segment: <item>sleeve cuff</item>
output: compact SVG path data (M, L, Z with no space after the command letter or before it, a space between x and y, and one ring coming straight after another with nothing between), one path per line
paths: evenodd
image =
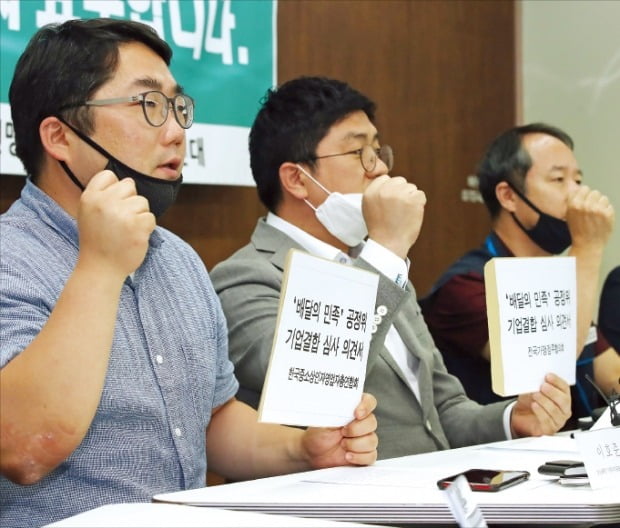
M513 401L505 408L503 416L503 423L504 429L506 436L506 438L510 440L513 439L511 431L511 416L512 410L517 401Z
M400 287L404 289L408 282L408 274L410 263L409 258L405 261L383 246L369 238L365 244L359 256L365 260L391 280L392 280Z

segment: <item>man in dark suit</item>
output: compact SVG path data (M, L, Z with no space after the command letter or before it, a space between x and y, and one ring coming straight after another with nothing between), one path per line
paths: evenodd
M375 106L368 98L341 81L314 77L301 77L269 91L250 132L250 159L259 195L270 214L260 220L249 244L213 269L211 276L229 324L230 355L242 388L238 396L256 406L265 377L274 336L285 257L290 248L302 249L312 254L373 271L379 275L374 332L369 353L365 390L376 394L380 459L504 439L510 436L549 434L560 429L569 415L570 399L567 383L550 373L537 393L522 396L513 403L502 402L484 407L468 399L459 381L447 372L421 315L413 287L408 280L408 253L420 233L426 199L425 194L405 178L388 176L393 161L390 147L380 145L378 131L373 123Z

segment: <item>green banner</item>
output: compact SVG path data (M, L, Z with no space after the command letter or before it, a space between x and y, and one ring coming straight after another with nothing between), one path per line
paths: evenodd
M246 165L242 167L217 164L211 169L218 172L244 170L246 175L225 174L221 181L211 180L205 173L192 178L191 162L193 153L200 167L208 167L205 158L223 148L227 156L247 157L247 132L259 107L259 102L268 88L275 84L276 66L275 0L0 0L0 105L2 109L1 122L0 149L4 159L11 150L12 125L8 105L8 92L16 61L34 32L43 25L78 18L107 17L140 21L152 26L173 50L171 70L176 79L196 101L196 123L188 133L189 174L185 170L186 182L252 184ZM240 146L212 145L220 137L224 140L242 141ZM1 173L15 173L15 167L3 160L0 166ZM234 128L220 135L219 126Z

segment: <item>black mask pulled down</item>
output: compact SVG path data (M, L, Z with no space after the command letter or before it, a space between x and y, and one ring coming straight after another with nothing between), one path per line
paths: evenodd
M111 170L119 179L128 178L134 179L137 193L147 199L150 210L156 217L160 217L174 202L177 196L182 180L182 175L177 179L172 181L155 178L139 172L128 166L113 156L90 138L74 127L59 116L57 116L59 120L69 127L86 143L109 160L104 169ZM71 180L83 191L84 187L64 161L59 161L60 164Z
M567 222L543 212L537 207L509 182L507 182L519 197L532 209L539 214L539 218L535 226L530 229L526 229L518 219L514 213L510 213L517 224L528 236L531 240L548 253L553 254L560 254L570 246L572 242L570 231Z

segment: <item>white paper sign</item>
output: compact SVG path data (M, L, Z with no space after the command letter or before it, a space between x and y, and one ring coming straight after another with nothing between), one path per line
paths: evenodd
M363 390L379 276L374 273L313 256L301 251L291 250L288 257L281 294L277 326L269 365L259 407L259 421L306 426L341 426L351 421Z
M594 489L610 486L614 486L620 489L620 427L611 427L575 434L575 439L586 469L590 485Z
M492 387L495 393L506 396L538 391L546 373L553 372L571 385L575 383L577 305L576 270L574 257L554 257L529 258L494 258L485 265L485 283L491 354Z
M488 526L481 510L475 500L474 495L465 476L460 474L443 492L447 499L448 505L453 516L460 528L468 528L472 527L485 528Z

